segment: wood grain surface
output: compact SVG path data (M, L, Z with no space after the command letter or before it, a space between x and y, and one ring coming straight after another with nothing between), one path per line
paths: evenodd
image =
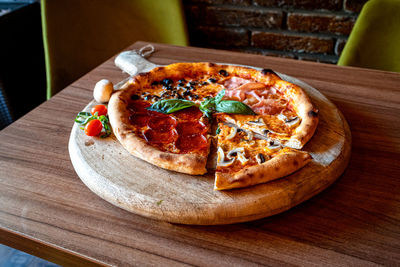
M347 123L335 106L317 90L297 79L283 74L279 74L283 79L296 84L305 90L319 110L320 125L314 136L304 149L312 155L312 161L300 170L282 179L248 188L225 191L214 191L214 171L209 171L206 175L198 176L188 175L162 169L148 163L130 155L122 146L114 135L106 139L87 137L77 124L73 126L69 143L69 151L72 163L79 177L93 192L109 202L128 211L151 218L176 223L206 225L229 224L254 220L273 215L286 210L310 198L330 185L342 174L350 158L351 142L350 132ZM97 102L93 101L84 110L89 112Z
M68 142L75 115L91 101L94 84L102 78L107 78L115 83L126 77L113 64L112 60L107 61L25 116L0 132L0 242L26 251L64 265L82 265L83 261L93 264L122 265L182 265L214 266L299 265L400 266L400 119L400 75L395 73L268 57L215 50L155 44L157 50L150 60L158 64L166 64L182 61L205 61L226 62L264 67L298 78L316 88L331 100L343 114L349 124L352 135L352 152L349 164L343 175L331 186L316 196L286 212L270 217L246 223L218 226L198 226L173 224L150 219L126 211L108 203L89 190L76 175L68 154ZM146 43L140 42L131 47L140 48Z

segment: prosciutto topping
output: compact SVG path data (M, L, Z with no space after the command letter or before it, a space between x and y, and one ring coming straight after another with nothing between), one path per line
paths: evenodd
M266 84L254 82L240 78L234 77L225 82L226 89L224 99L240 101L244 103L249 106L252 110L258 114L263 115L272 115L279 114L285 107L279 103L279 101L269 98L270 95L275 95L277 91L273 88L267 88Z
M227 79L224 83L224 87L227 89L233 89L238 88L238 87L251 82L251 80L244 79L239 77L233 77L229 79Z

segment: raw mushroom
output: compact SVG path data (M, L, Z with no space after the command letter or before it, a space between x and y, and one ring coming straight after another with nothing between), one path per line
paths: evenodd
M111 95L113 91L113 85L109 80L103 79L96 83L96 84L94 88L93 95L95 100L99 103L107 103L110 99Z

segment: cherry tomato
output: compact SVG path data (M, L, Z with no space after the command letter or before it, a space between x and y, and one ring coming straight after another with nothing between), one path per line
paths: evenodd
M91 114L94 115L97 111L98 115L99 116L108 114L107 113L107 107L103 105L98 105L94 106L91 110Z
M88 123L86 125L84 129L86 135L91 136L95 136L99 135L102 130L103 126L100 120L96 119L94 120L92 120Z

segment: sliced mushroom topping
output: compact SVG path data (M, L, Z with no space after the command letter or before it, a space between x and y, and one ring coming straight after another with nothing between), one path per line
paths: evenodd
M297 124L299 121L300 120L299 117L294 117L292 118L291 118L285 121L286 124L290 126Z
M297 124L299 121L299 117L293 117L289 118L286 116L282 114L279 114L277 117L281 120L285 122L287 125L291 126Z
M246 122L247 124L261 126L265 126L265 123L262 118L258 118L258 119L254 121L250 121Z
M233 138L234 138L237 132L237 128L235 127L231 127L230 130L230 134L225 138L229 140Z
M282 114L280 114L276 117L279 117L277 118L285 122L288 118L284 115Z
M281 147L281 143L280 145L279 141L275 140L270 140L268 144L268 148L272 150L275 149L279 148Z
M238 157L239 161L243 164L247 162L248 160L244 155L244 153L238 153Z
M260 153L256 155L256 159L259 165L260 164L261 164L265 162L266 160L263 154L261 153Z
M252 131L244 130L246 133L248 137L249 142L250 141L253 140L253 135Z
M218 147L217 153L218 157L217 162L217 166L225 167L231 165L235 160L235 158L230 159L232 160L226 161L225 160L225 155L223 149L220 147Z
M237 155L244 152L244 148L243 147L239 147L239 148L232 149L232 150L228 152L227 157L229 159L231 159L237 156L239 156Z

